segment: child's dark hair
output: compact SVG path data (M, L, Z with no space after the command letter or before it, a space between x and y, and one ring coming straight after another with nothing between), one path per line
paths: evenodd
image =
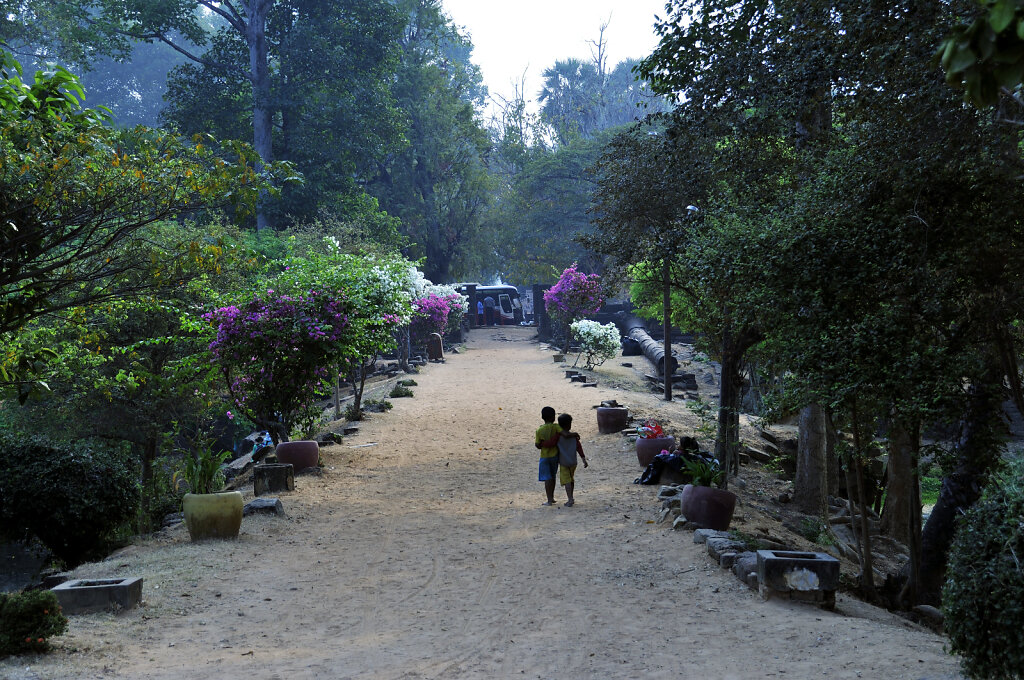
M556 412L554 408L549 406L546 406L542 408L541 414L542 418L545 422L554 422L555 420Z
M558 425L564 430L570 430L572 423L572 416L566 413L564 413L558 416Z

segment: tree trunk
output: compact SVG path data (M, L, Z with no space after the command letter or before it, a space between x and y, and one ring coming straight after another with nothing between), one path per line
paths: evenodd
M908 427L899 418L893 418L890 424L888 462L886 472L887 479L885 504L881 514L881 528L883 533L909 546L914 538L910 531L912 516L919 513L920 507L914 508L914 500L917 495L913 487L916 477L914 473L918 441L916 428Z
M268 46L265 33L267 16L273 0L250 0L244 4L247 20L245 38L249 49L250 75L253 88L253 121L254 147L264 165L273 161L272 137L273 112L271 106L271 85ZM268 221L265 212L265 194L261 192L260 203L257 209L257 231L268 227Z
M142 492L141 496L142 530L148 532L153 529L151 518L151 503L154 492L154 484L153 463L157 455L158 441L156 435L148 435L143 445L141 460L141 484Z
M918 596L921 603L939 605L941 598L941 588L944 581L949 549L954 535L957 517L961 515L980 498L985 475L998 459L1001 451L1000 436L1005 428L1001 407L1001 371L993 371L972 388L970 402L964 419L960 438L954 450L955 468L945 474L937 501L921 533L920 581L918 585ZM998 372L999 378L993 378Z
M671 402L673 398L672 381L669 369L669 361L672 356L671 341L671 286L669 262L666 258L663 262L663 329L664 335L663 339L665 362L664 367L664 400Z
M340 366L334 368L334 416L336 420L341 418L342 413L340 405L341 401L340 376Z
M874 585L873 557L872 553L868 515L868 505L866 501L866 487L863 462L864 444L860 429L860 423L856 398L854 398L852 409L852 425L854 445L853 460L853 466L860 513L860 524L859 528L862 550L861 578L863 594L872 602L877 602L878 598ZM856 533L859 529L854 523L857 517L851 516L851 529Z
M827 466L827 436L826 417L824 409L819 404L810 404L801 410L799 418L799 440L797 456L797 465L793 499L796 506L802 513L821 517L826 515L828 483Z
M838 493L843 475L842 463L836 451L836 447L838 436L834 424L831 412L827 410L825 414L826 434L827 494L834 497L839 495Z
M717 459L725 471L721 488L728 489L728 473L735 473L738 469L737 451L739 440L739 416L742 381L741 368L745 351L761 340L761 333L757 329L746 328L734 335L726 323L722 341L720 398L718 420L718 429L715 453Z

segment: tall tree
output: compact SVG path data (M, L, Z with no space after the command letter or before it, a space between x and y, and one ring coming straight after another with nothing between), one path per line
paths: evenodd
M263 15L263 38L276 67L257 79L262 72L254 67L253 42L241 28L251 27L252 19L227 21L209 40L208 47L196 63L178 68L171 79L166 118L184 131L214 130L222 136L243 134L247 127L263 139L261 157L289 160L308 178L304 186L291 188L280 203L266 206L264 214L280 225L293 219L309 220L322 210L344 215L368 209L355 180L372 163L400 144L402 121L389 92L389 82L397 65L395 46L403 22L400 14L385 0L315 2L311 0L277 0Z
M441 282L450 281L462 272L479 270L479 263L491 260L494 244L482 239L482 225L492 186L485 162L491 143L475 113L475 107L482 103L485 92L479 70L470 61L472 46L444 14L439 0L403 0L396 5L407 23L399 39L400 61L393 87L396 102L408 119L408 146L379 160L366 187L380 202L381 207L402 220L404 233L412 243L407 252L412 259L426 258L423 270L428 279Z

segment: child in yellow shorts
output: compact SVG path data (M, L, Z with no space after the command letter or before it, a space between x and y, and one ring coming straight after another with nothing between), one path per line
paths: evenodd
M564 413L558 416L558 424L561 429L558 441L559 473L559 480L566 492L567 500L564 505L571 508L574 504L574 495L575 473L577 466L577 455L583 462L584 468L589 466L581 444L579 433L571 432L572 420L572 415Z

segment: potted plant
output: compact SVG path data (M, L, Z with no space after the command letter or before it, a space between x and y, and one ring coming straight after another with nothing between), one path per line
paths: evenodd
M686 471L693 481L684 487L681 497L681 513L697 527L723 531L728 529L736 505L736 495L715 486L721 483L725 474L716 461L706 461L699 460L687 462Z
M650 419L643 422L637 431L638 435L636 442L636 454L641 467L646 468L657 455L663 451L672 452L676 443L673 437L665 434L662 428L655 420Z
M198 437L192 441L192 448L184 450L182 466L174 476L175 488L179 488L183 481L189 489L183 498L182 505L186 525L192 541L209 538L236 538L239 532L243 511L243 498L239 491L223 491L224 477L222 466L230 456L230 451L215 451L215 441L211 438Z

